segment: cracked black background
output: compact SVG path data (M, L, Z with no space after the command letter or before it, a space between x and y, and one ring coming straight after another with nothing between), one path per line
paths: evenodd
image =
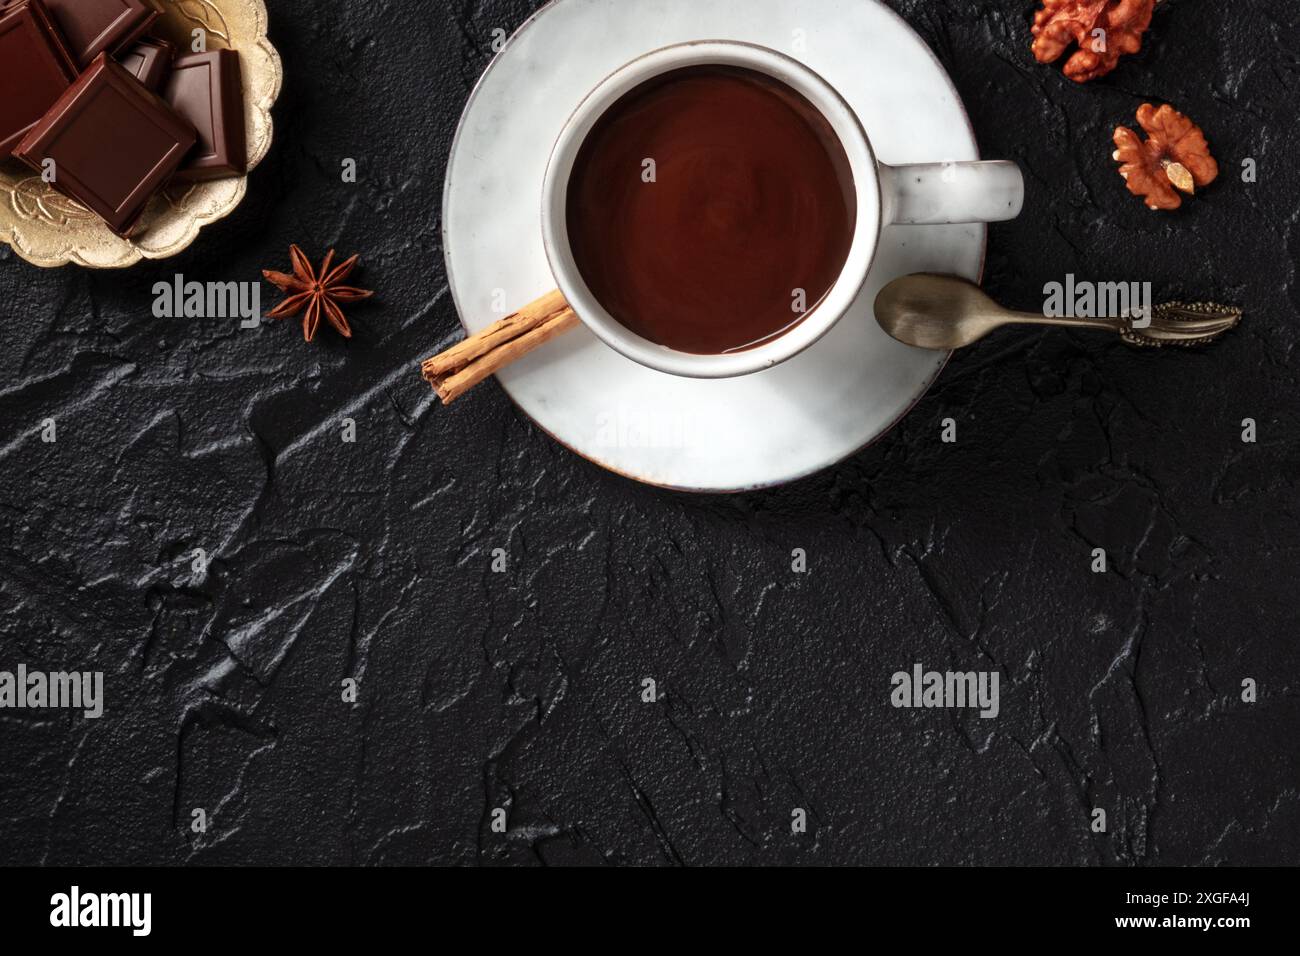
M992 229L986 287L1007 305L1039 309L1046 281L1149 279L1158 298L1214 299L1245 307L1244 327L1203 353L1138 352L1099 334L1003 332L960 355L901 427L850 461L788 488L736 497L692 497L640 487L569 454L521 417L494 382L447 410L432 401L416 364L458 334L442 266L438 213L446 155L460 109L491 54L492 30L518 27L537 5L525 1L325 3L271 0L272 35L286 66L273 149L240 208L176 259L116 273L34 269L0 246L0 616L0 668L105 670L107 711L99 722L61 712L0 711L0 859L8 863L876 863L1163 864L1300 862L1300 617L1294 599L1297 562L1296 285L1300 15L1292 2L1167 0L1141 53L1085 88L1031 61L1028 0L891 2L939 54L969 106L985 156L1017 159L1028 177L1026 215ZM253 279L262 267L284 268L289 242L365 255L358 283L379 290L377 302L352 310L358 338L303 344L297 325L152 318L152 285L161 279ZM1171 102L1204 126L1224 174L1177 214L1154 214L1123 190L1109 136L1144 101ZM919 662L932 669L997 669L1002 676L1001 716L890 708L889 675ZM215 555L206 580L190 572L194 549ZM361 182L341 184L339 162L357 157ZM1111 556L1108 574L1089 573L1094 546ZM939 442L943 418L958 420L958 444ZM791 809L807 809L808 833L791 834ZM642 678L658 681L660 702L641 703ZM508 573L488 571L496 547L509 551ZM346 677L361 684L355 707L340 701ZM1090 832L1092 807L1108 811L1107 833ZM807 550L809 573L791 573L792 549ZM491 832L493 807L508 810L508 833ZM1258 681L1258 703L1241 702L1242 679ZM1258 183L1240 181L1244 158L1258 162ZM1258 421L1258 443L1241 442L1245 417ZM346 417L357 421L357 444L339 441ZM57 443L38 438L46 417L57 419ZM208 813L206 834L189 829L196 807Z

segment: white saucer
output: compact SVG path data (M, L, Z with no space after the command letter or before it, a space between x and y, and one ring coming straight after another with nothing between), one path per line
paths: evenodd
M467 332L478 331L502 316L493 304L513 309L554 288L541 238L541 188L551 148L570 113L597 83L625 62L665 45L700 39L731 39L764 45L800 59L836 87L859 115L880 161L892 164L978 159L974 136L956 91L928 47L897 15L875 0L555 0L530 18L491 64L470 98L453 145L444 197L443 238L451 293ZM913 349L891 340L874 321L872 304L881 286L901 275L929 270L980 279L986 242L984 225L887 227L871 275L854 308L817 344L783 365L749 376L725 380L692 380L649 370L616 353L584 329L570 333L498 374L502 385L524 413L571 450L617 473L655 485L702 492L750 490L791 481L837 463L885 433L924 394L947 360L947 354Z

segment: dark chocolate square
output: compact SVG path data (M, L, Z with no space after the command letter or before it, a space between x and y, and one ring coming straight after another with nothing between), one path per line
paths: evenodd
M87 67L100 52L114 54L123 50L146 31L160 15L159 9L149 0L45 0L46 5L63 34L69 50L82 68Z
M9 157L19 142L77 78L77 68L40 0L20 0L7 6L0 4L0 160Z
M177 174L177 179L193 181L243 175L248 171L242 82L238 52L227 48L177 57L164 96L170 106L193 125L198 132L198 143Z
M54 187L98 214L120 235L128 235L153 195L168 181L198 138L192 126L103 53L17 146L14 154L34 168L42 171L45 160L53 160Z
M143 37L134 44L117 58L119 63L148 89L158 93L163 87L171 71L175 48L170 42L152 37Z

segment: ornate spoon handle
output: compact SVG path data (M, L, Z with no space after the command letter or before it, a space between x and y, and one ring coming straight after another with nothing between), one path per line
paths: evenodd
M1176 301L1159 305L1154 308L1150 325L1144 328L1134 328L1130 318L1119 332L1127 343L1142 347L1161 347L1166 345L1191 346L1206 344L1218 338L1238 325L1244 313L1239 309L1214 303L1185 303Z

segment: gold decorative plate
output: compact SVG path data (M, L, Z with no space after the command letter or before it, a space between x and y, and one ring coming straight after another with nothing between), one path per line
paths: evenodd
M224 218L235 209L246 193L247 177L168 186L148 205L140 232L130 240L119 238L89 210L56 192L25 165L15 160L0 161L0 240L9 243L20 257L38 266L54 267L72 263L94 268L124 268L143 259L165 259L189 247L204 225ZM163 14L150 31L175 43L179 52L191 50L194 29L206 30L208 48L230 48L238 50L242 75L250 172L265 156L271 145L273 128L270 111L280 92L283 76L281 59L267 37L268 14L263 0L162 0Z

